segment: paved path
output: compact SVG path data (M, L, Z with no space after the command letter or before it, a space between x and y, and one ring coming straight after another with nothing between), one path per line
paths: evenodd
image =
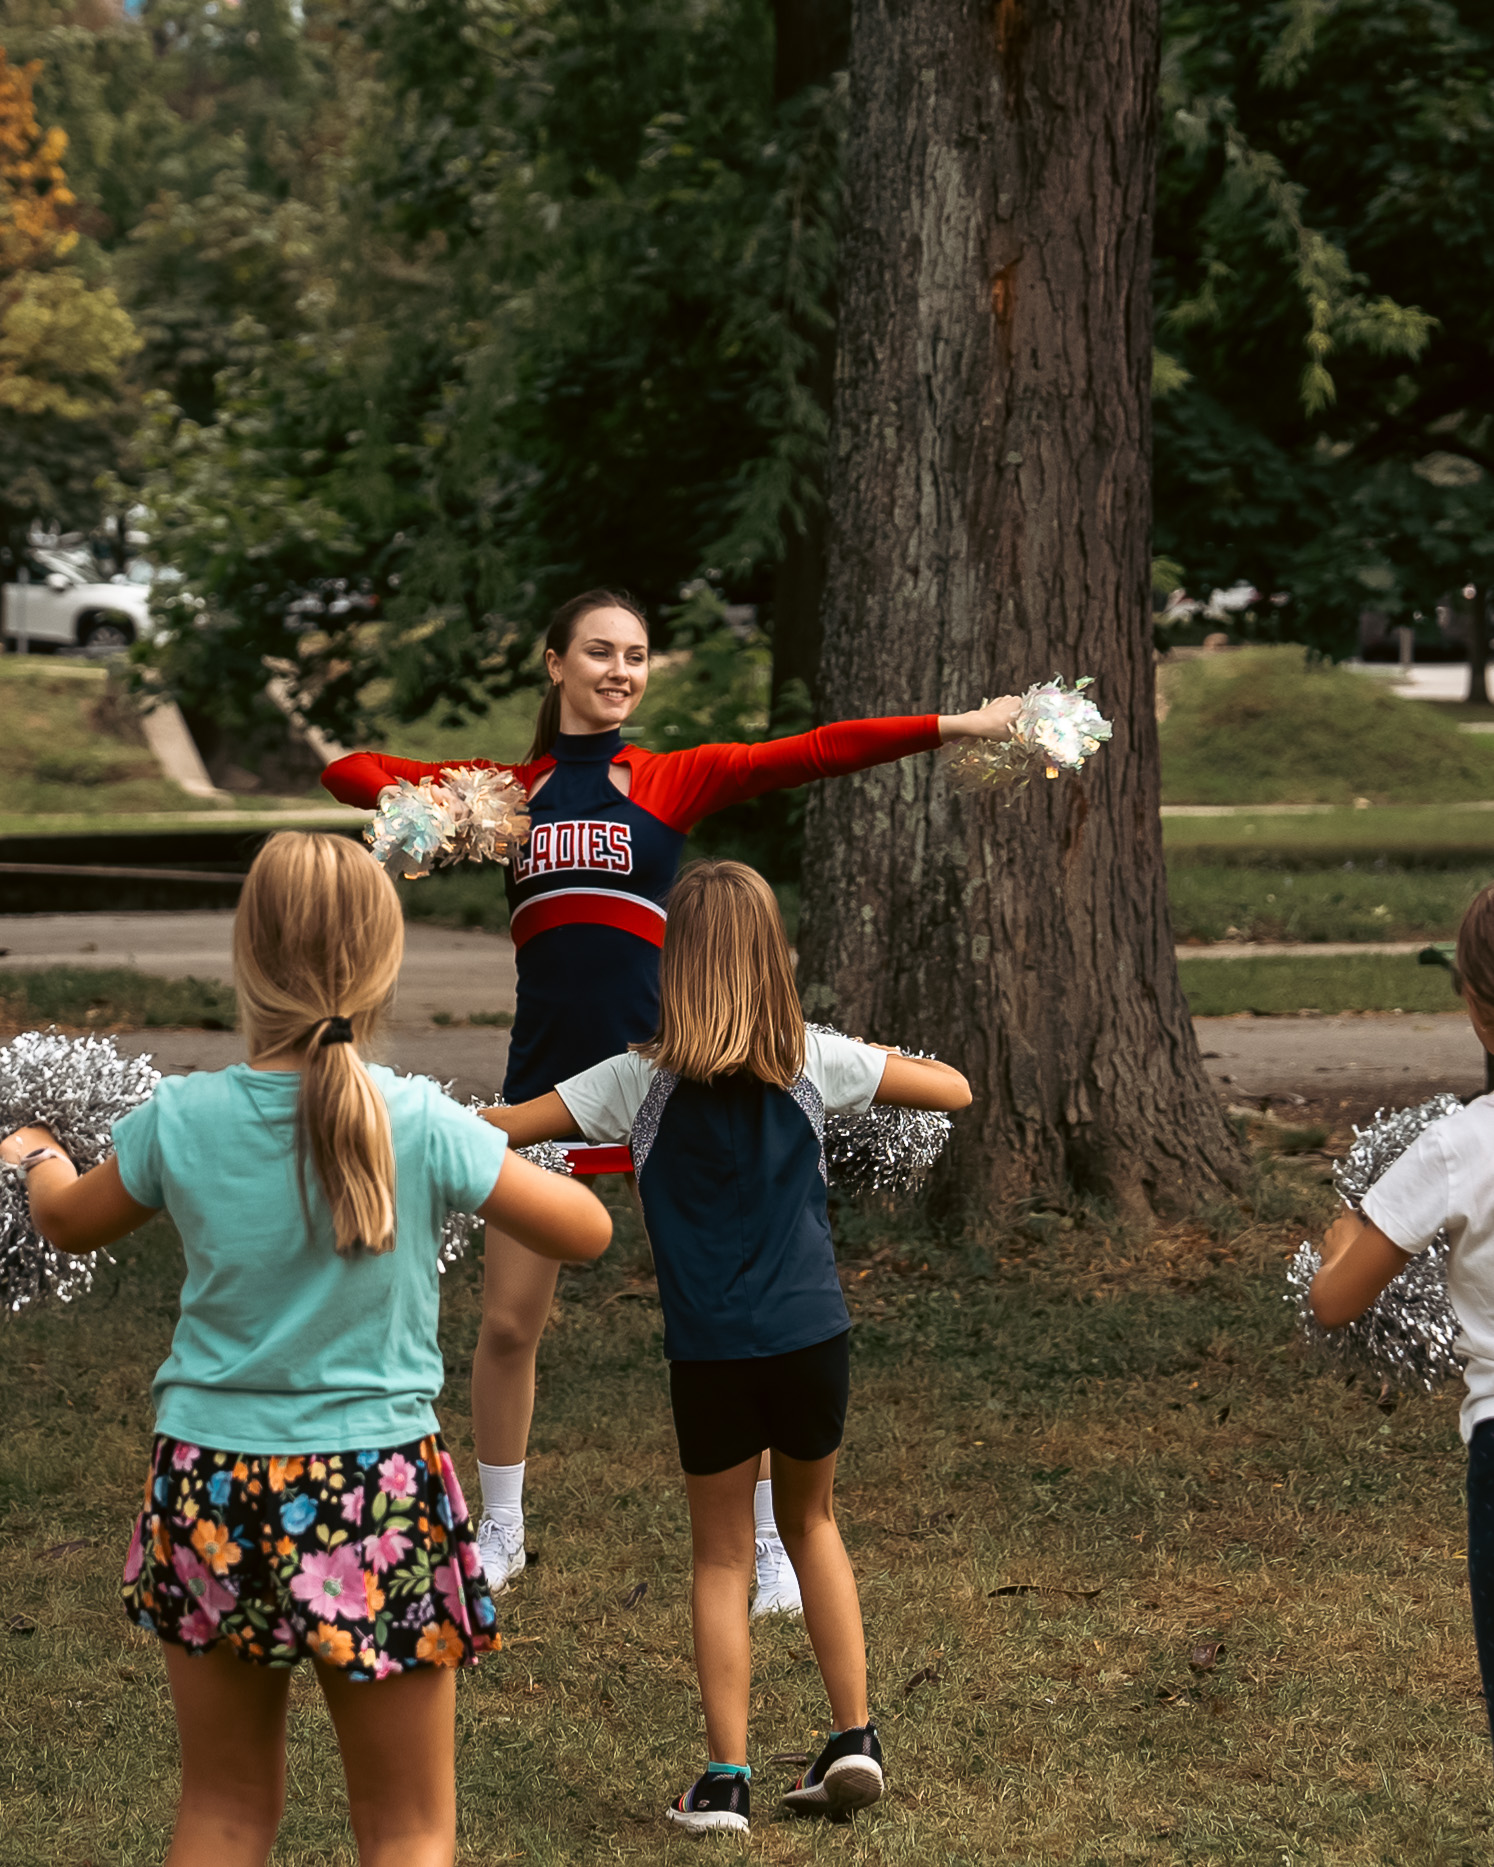
M1462 1013L1200 1018L1195 1023L1209 1073L1235 1096L1251 1097L1277 1093L1394 1095L1399 1091L1475 1093L1484 1085L1482 1053ZM507 1031L465 1024L471 1012L513 1012L515 984L513 949L506 936L416 924L408 924L406 958L384 1054L396 1066L456 1080L460 1092L491 1093L501 1080L507 1049ZM167 977L231 978L231 912L0 916L0 970L65 963L89 966L132 966ZM244 1056L238 1034L185 1030L134 1033L119 1039L123 1049L152 1052L163 1069L217 1068ZM1278 948L1223 946L1180 949L1181 957L1254 957L1272 953L1310 956L1362 949L1315 945ZM431 1021L433 1012L449 1012L457 1022L442 1028ZM1387 942L1368 950L1405 953L1416 948Z

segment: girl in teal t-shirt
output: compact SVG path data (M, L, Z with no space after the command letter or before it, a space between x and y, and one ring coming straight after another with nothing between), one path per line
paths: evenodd
M508 1154L506 1138L428 1083L366 1066L360 1055L392 995L404 947L400 907L390 880L357 844L333 836L282 833L268 840L247 877L235 926L235 969L250 1063L162 1082L153 1098L115 1125L116 1154L80 1179L45 1129L21 1129L0 1143L0 1157L25 1164L36 1228L62 1251L87 1252L116 1241L164 1207L181 1234L187 1268L171 1350L154 1383L158 1434L123 1574L128 1617L161 1637L182 1745L182 1785L171 1867L249 1867L268 1858L284 1798L284 1728L291 1667L311 1658L338 1732L361 1861L444 1867L455 1858L454 1669L493 1645L494 1615L463 1498L433 1410L443 1377L437 1334L440 1228L448 1210L471 1210L543 1256L590 1259L607 1247L611 1221L589 1191Z

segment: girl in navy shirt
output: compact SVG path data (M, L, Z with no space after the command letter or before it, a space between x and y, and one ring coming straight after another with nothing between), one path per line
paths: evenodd
M519 984L503 1096L515 1103L544 1094L561 1081L646 1038L656 1029L665 898L674 882L685 838L698 822L724 807L774 791L895 761L954 739L1006 736L1020 702L1008 696L969 712L847 721L768 743L707 745L661 754L622 743L619 729L641 701L650 672L647 625L632 603L597 589L562 605L547 631L545 661L550 684L526 762L507 767L530 795L533 830L506 876ZM499 1590L525 1567L521 1485L534 1399L536 1349L554 1297L556 1270L491 1227L486 1238L483 1318L473 1366L472 1408L484 1508L479 1538L489 1582ZM369 808L395 779L438 778L447 766L358 751L328 766L322 781L343 802ZM756 1612L798 1607L768 1512L763 1484ZM627 1171L626 1152L613 1148L572 1160L577 1172Z
M806 1623L830 1700L833 1732L814 1765L784 1797L791 1809L839 1815L877 1800L883 1791L882 1751L868 1711L864 1644L856 1585L835 1521L831 1491L847 1405L849 1318L838 1280L827 1213L823 1126L826 1113L863 1111L874 1102L954 1111L971 1101L965 1078L946 1065L804 1030L783 923L768 883L739 862L690 864L672 893L661 961L658 1029L651 1040L562 1082L546 1096L485 1114L519 1146L580 1131L592 1143L629 1143L658 1276L674 1416L692 1520L694 1641L708 1737L707 1770L666 1813L689 1829L747 1829L750 1773L746 1756L750 1665L747 1598L754 1551L754 1491L761 1453L771 1448L774 1514L801 1588Z

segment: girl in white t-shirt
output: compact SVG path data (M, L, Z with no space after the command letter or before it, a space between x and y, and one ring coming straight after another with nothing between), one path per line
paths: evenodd
M838 1816L877 1800L884 1788L880 1743L867 1709L865 1652L856 1584L834 1519L832 1488L848 1397L850 1322L836 1270L826 1207L825 1114L863 1111L874 1102L955 1111L971 1101L966 1080L949 1066L805 1030L786 936L772 891L760 875L738 862L702 862L687 868L672 893L661 959L659 1028L654 1039L565 1080L544 1097L485 1114L518 1145L580 1132L592 1143L629 1143L659 1282L673 1411L691 1516L695 1650L709 1744L706 1771L665 1813L689 1830L748 1828L749 1588L754 1552L754 1495L761 1453L771 1448L773 1511L801 1586L806 1625L830 1700L832 1731L817 1760L783 1798L797 1812Z
M1460 1432L1468 1447L1468 1560L1474 1627L1486 1703L1494 1717L1494 1096L1486 1095L1427 1129L1364 1195L1360 1211L1344 1210L1325 1235L1322 1266L1311 1286L1311 1304L1318 1321L1331 1328L1359 1317L1416 1255L1445 1228L1450 1244L1448 1296L1460 1325L1459 1352L1467 1356ZM1474 1030L1486 1051L1494 1051L1494 889L1492 885L1479 895L1464 915L1457 941L1455 980Z

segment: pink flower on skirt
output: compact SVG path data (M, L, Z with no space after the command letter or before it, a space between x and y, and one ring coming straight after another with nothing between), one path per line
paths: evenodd
M365 1560L376 1573L383 1573L395 1566L412 1545L412 1540L394 1530L385 1530L365 1538L363 1546Z
M455 1564L448 1562L437 1566L432 1573L433 1582L440 1593L449 1616L466 1633L471 1634L471 1623L462 1581Z
M365 1495L364 1488L361 1484L345 1494L341 1506L341 1516L346 1523L355 1524L359 1522L363 1512Z
M399 1674L404 1670L399 1661L384 1652L378 1652L374 1664L374 1675L376 1680L381 1680L393 1674Z
M475 1543L463 1540L457 1547L464 1573L470 1578L475 1578L481 1568L481 1559Z
M410 1497L414 1495L416 1486L416 1467L401 1454L395 1453L380 1463L380 1490L394 1497Z
M290 1582L290 1592L306 1604L310 1617L325 1619L340 1617L349 1621L367 1616L367 1596L362 1567L355 1549L345 1545L329 1552L310 1552L305 1556L300 1570Z
M177 1470L185 1470L195 1463L201 1455L201 1449L194 1445L179 1443L175 1447L172 1457L172 1467Z
M205 1612L199 1605L177 1623L177 1632L184 1643L195 1646L206 1646L214 1642L218 1636L218 1617Z
M173 1551L173 1568L196 1606L196 1610L208 1616L215 1628L221 1614L236 1605L237 1595L224 1585L192 1550L178 1547Z
M460 1523L467 1513L464 1495L454 1466L447 1452L443 1449L440 1454L440 1466L442 1483L456 1522Z
M141 1520L137 1517L134 1525L124 1568L123 1580L126 1585L133 1583L138 1576L143 1565L143 1549L141 1537Z
M272 1631L272 1639L278 1646L293 1646L297 1639L297 1631L284 1616L283 1616Z

